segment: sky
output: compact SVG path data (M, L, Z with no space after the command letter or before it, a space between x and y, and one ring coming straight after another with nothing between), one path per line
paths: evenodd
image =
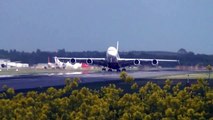
M63 48L67 51L95 51L93 50L104 51L110 46L116 46L116 41L120 42L119 51L130 51L134 50L139 51L170 51L175 52L182 48L195 53L213 54L213 0L0 0L0 49L4 49L8 50L13 49L30 52L39 49L43 51L56 51Z

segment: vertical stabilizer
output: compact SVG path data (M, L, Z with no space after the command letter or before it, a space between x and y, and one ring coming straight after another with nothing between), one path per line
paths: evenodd
M48 56L48 63L50 63L50 58Z
M119 41L117 41L117 52L119 48Z
M66 65L63 61L62 63L58 57L54 57L55 63L57 66L57 67L65 69Z
M58 58L56 57L54 57L55 62L56 64L60 64L60 62Z

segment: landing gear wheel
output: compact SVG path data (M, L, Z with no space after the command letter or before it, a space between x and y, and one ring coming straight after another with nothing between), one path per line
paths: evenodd
M112 69L110 68L107 70L110 72L112 72Z
M106 68L102 68L102 71L106 71Z

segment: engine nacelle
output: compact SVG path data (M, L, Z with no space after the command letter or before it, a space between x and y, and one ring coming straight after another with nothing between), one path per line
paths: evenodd
M72 58L71 60L70 58L70 62L71 64L75 64L76 63L76 59L75 58Z
M134 60L134 65L140 65L140 60L136 60L138 59Z
M88 64L93 64L93 60L91 59L87 59L86 62Z
M159 65L158 64L158 61L155 59L152 60L152 65L155 66Z
M4 68L8 67L4 64L1 64L2 69L3 68Z

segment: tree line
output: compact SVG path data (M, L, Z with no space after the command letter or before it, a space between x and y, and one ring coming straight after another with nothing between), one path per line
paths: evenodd
M11 88L4 87L4 91L0 93L0 119L5 120L10 119L33 120L37 119L42 120L50 119L57 120L80 120L84 119L93 120L142 120L155 120L159 119L166 120L189 120L194 119L204 120L208 119L213 120L213 89L209 87L207 81L202 79L198 79L196 84L192 84L191 86L187 86L181 89L181 83L178 83L172 87L170 80L166 80L165 85L161 87L154 83L150 82L143 86L139 86L134 82L134 78L124 73L121 73L120 78L130 86L132 91L129 93L124 93L124 90L112 84L107 86L103 86L98 90L93 90L85 87L81 88L78 88L79 78L72 78L74 79L67 78L65 81L66 84L64 88L56 89L53 86L42 92L33 91L29 91L26 93L17 93Z
M57 51L56 52L42 51L38 49L37 50L32 52L28 52L13 50L6 50L0 49L0 59L9 59L12 61L19 61L23 62L28 63L31 65L39 63L46 63L48 59L48 57L50 58L52 62L54 62L53 59L54 56L71 57L105 57L106 53L107 52L93 51L71 52L69 52L64 49L60 49ZM192 53L194 52L187 52L186 50L182 49L181 49L177 52L166 52L154 51L150 52L146 51L135 51L123 52L119 52L120 56L120 57L131 58L147 58L154 59L152 58L165 59L176 59L180 60L181 65L190 66L200 65L201 66L213 65L213 55L197 54Z

